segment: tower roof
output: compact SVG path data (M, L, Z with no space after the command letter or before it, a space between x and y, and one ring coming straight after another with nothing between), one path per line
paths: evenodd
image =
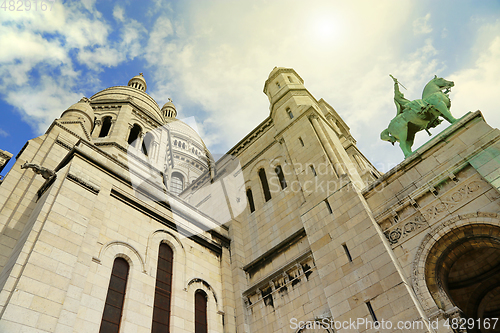
M145 92L146 92L147 86L146 82L143 76L143 73L139 73L139 75L134 76L130 81L129 79L128 86L131 87L136 88Z
M174 104L173 103L171 98L168 98L168 102L164 104L164 105L161 110L162 114L164 114L165 117L170 118L176 118L177 114L177 112Z

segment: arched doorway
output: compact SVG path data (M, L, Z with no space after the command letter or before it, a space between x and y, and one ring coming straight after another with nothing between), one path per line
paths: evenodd
M425 281L431 295L439 308L444 311L449 311L455 307L461 310L461 317L479 319L482 324L486 321L495 322L492 318L500 318L500 227L488 224L477 223L465 225L452 229L438 240L431 248L426 258L425 265ZM472 328L468 328L468 332L500 332L500 323L497 323L496 328L492 329L479 328L477 324Z

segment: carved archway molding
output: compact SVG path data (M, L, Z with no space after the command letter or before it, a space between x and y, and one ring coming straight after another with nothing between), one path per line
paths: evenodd
M426 271L426 263L429 255L434 246L448 234L453 230L470 225L480 227L493 227L500 228L500 214L485 212L477 212L454 216L436 225L423 239L415 255L412 271L412 286L423 308L430 319L448 317L455 317L460 315L460 310L456 307L450 308L445 311L437 305L428 288L425 275ZM453 304L447 293L441 288L439 288L439 296L442 300L442 304Z

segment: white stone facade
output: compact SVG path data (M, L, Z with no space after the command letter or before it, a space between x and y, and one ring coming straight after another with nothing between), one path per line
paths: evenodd
M500 133L486 124L479 112L467 114L384 176L359 151L347 125L327 102L315 98L305 87L302 78L292 69L274 68L263 88L270 101L270 116L215 163L202 141L188 125L176 120L177 112L171 100L161 108L146 92L147 85L142 75L132 78L127 87L110 87L70 107L43 135L28 142L0 188L0 332L99 332L115 258L125 258L129 268L119 332L152 332L159 245L165 242L173 251L172 287L170 309L170 333L195 332L195 293L200 290L206 294L207 332L333 332L331 328L294 327L294 323L343 322L360 319L399 322L438 320L440 327L424 326L404 332L453 332L444 326L445 318L478 317L483 320L500 310L498 276L500 232L500 161ZM26 161L54 170L57 176L47 180L19 166ZM334 332L376 332L363 326L354 329L339 327ZM184 182L178 196L172 178L182 175ZM395 326L386 332L403 332Z

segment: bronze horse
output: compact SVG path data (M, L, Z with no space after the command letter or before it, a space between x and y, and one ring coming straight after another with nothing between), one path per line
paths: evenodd
M396 117L392 119L387 129L382 132L380 136L382 140L391 142L394 146L394 142L398 141L406 159L412 153L411 146L413 145L414 139L417 132L435 127L440 124L442 120L437 117L441 116L452 124L457 121L450 112L451 103L449 97L450 88L454 86L453 82L435 76L425 87L421 99L410 101L406 100L396 87L395 88L395 98L398 109L398 113ZM396 86L398 84L397 80L393 78Z

